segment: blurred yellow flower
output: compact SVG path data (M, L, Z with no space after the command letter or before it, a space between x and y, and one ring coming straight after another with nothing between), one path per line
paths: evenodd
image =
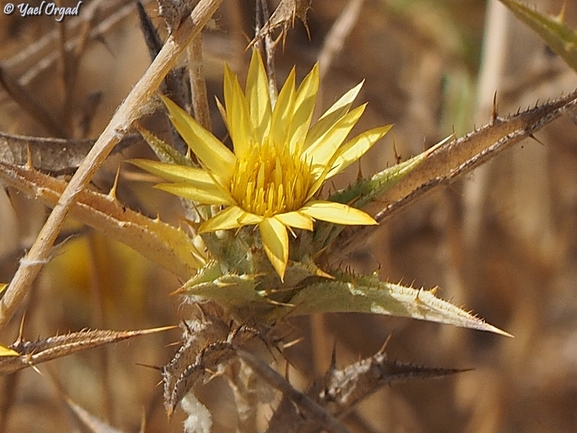
M260 56L255 49L251 60L245 92L241 88L236 76L226 66L224 80L224 107L220 107L234 146L234 153L169 99L163 97L173 124L201 163L202 169L146 160L135 160L136 165L171 182L157 185L158 188L201 204L222 205L224 210L200 226L199 233L238 228L247 225L258 225L264 249L277 274L283 279L289 256L289 242L287 228L313 230L314 219L345 225L371 225L377 222L368 214L344 204L320 200L314 198L324 181L340 172L360 157L388 132L390 125L372 129L346 142L346 138L364 111L366 104L351 110L351 105L360 90L362 83L345 94L325 112L315 124L311 124L319 82L319 70L316 64L297 89L295 85L295 69L291 71L273 107L269 93L267 76Z

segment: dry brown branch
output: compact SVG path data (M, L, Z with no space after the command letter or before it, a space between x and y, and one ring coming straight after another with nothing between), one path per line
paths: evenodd
M71 173L77 169L95 143L95 140L89 139L75 140L24 136L0 132L0 161L7 164L22 165L28 164L41 171L53 173ZM142 140L140 136L131 135L123 138L112 152L117 152Z
M310 417L311 420L327 431L337 433L347 433L350 431L345 427L333 416L324 408L307 395L298 391L283 377L266 363L251 353L241 349L237 349L238 356L246 363L271 386L282 392L283 396L296 405L305 416Z

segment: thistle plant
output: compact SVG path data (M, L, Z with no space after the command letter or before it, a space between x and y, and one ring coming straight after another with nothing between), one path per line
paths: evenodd
M165 151L171 147L146 130L140 129L151 147L165 161L133 160L133 164L170 182L157 184L157 188L189 200L189 208L198 209L204 221L192 228L202 239L206 248L206 263L177 292L194 301L213 300L239 314L238 320L255 320L258 312L269 320L292 314L320 311L363 311L367 298L378 305L370 307L376 312L422 318L500 332L495 328L456 308L435 298L432 293L386 283L330 268L330 261L325 258L337 236L319 243L320 232L330 232L342 225L376 225L376 220L355 206L367 204L409 171L393 167L373 177L386 180L367 184L366 178L356 181L362 188L350 187L323 200L321 196L323 183L356 161L390 130L390 125L372 129L346 141L347 136L364 111L364 105L350 109L362 85L355 86L337 101L312 125L312 120L319 80L317 64L296 89L294 68L279 93L273 107L268 89L268 79L259 53L255 49L252 56L244 95L235 75L226 67L224 77L224 106L219 104L232 141L233 152L168 98L162 97L171 121L190 149L190 157L184 158ZM413 169L423 159L423 155L408 163ZM328 268L318 267L319 261L328 264ZM383 284L387 289L373 290ZM341 202L344 195L350 205Z
M163 383L165 411L172 418L180 405L186 414L185 432L209 433L212 425L211 409L199 401L198 390L217 375L226 379L238 411L236 431L251 432L263 427L270 432L347 431L341 421L356 404L384 385L404 380L445 376L465 370L419 366L388 359L385 346L372 355L339 369L335 353L330 365L307 390L299 391L280 373L285 349L295 338L292 318L327 313L365 313L415 319L511 336L464 309L437 297L437 287L419 287L387 280L376 271L368 274L353 271L342 259L399 210L407 207L424 193L471 170L571 110L577 102L577 92L508 117L500 117L494 105L490 123L459 138L452 135L417 154L367 176L360 174L342 189L331 182L348 168L354 168L372 147L390 145L381 141L393 125L377 126L353 136L367 105L357 103L363 84L341 89L342 96L320 115L316 113L322 66L316 63L298 84L294 67L278 90L274 83L274 31L281 29L280 43L296 16L305 22L310 1L283 1L254 37L244 87L229 67L224 65L224 100L216 102L229 136L217 137L206 121L207 113L190 114L158 89L181 53L199 45L199 34L221 2L205 0L188 4L185 11L170 9L169 37L146 73L126 99L96 142L32 138L0 133L0 180L55 209L9 285L0 283L0 324L7 324L26 295L37 272L50 259L51 247L68 215L118 241L123 242L179 279L172 289L181 306L181 341L169 363L157 367ZM130 209L116 197L117 184L106 194L86 188L88 181L116 144L127 147L143 138L159 159L132 159L120 169L154 177L155 188L181 199L179 227ZM176 327L132 331L84 330L28 342L21 333L14 343L0 346L0 373L7 374L97 346ZM149 107L165 109L170 123L188 148L184 153L143 126ZM503 1L523 16L545 22L512 1ZM52 158L46 148L70 153L73 148L81 156ZM78 169L69 182L53 173ZM68 404L76 414L82 410L73 403ZM263 406L270 410L264 418L259 412ZM559 34L548 35L559 43Z
M205 247L205 264L176 292L190 303L215 302L239 324L229 330L228 340L249 325L256 335L269 328L261 337L271 341L271 327L290 316L323 312L345 312L358 311L410 317L507 334L472 315L435 297L434 291L426 291L380 281L375 277L359 275L334 267L326 256L339 235L326 236L327 232L340 232L341 225L376 225L376 220L355 206L368 204L422 162L436 147L403 164L404 171L395 166L373 176L372 182L361 178L357 184L322 199L323 183L356 161L390 130L390 125L374 128L347 141L348 135L364 111L365 105L351 108L362 84L344 94L316 122L312 122L319 82L319 68L316 64L299 86L295 85L295 68L291 72L276 99L269 92L268 79L259 51L253 50L244 94L235 75L226 66L224 76L224 105L218 104L232 142L233 152L167 97L162 97L173 125L189 147L190 153L183 157L169 150L170 146L148 131L140 128L141 133L162 161L132 160L133 164L169 182L157 184L156 188L184 198L204 221L198 223L190 222L192 232L201 237ZM169 415L193 384L230 355L230 346L208 364L197 359L191 371L189 351L201 355L216 337L211 334L200 351L197 342L206 326L192 321L187 325L196 331L185 338L196 340L191 349L185 345L165 371L165 402Z

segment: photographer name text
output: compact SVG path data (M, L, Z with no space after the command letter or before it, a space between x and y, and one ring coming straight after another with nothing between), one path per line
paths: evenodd
M28 3L22 3L15 5L12 3L7 3L4 7L4 12L6 15L10 15L16 10L18 11L21 17L36 16L51 16L55 17L56 21L61 22L66 16L78 16L83 1L79 1L75 7L63 7L53 2L50 2L43 0L39 6L33 6Z

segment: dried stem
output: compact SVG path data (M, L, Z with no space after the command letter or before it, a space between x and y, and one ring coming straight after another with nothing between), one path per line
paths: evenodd
M364 1L365 0L353 0L346 5L339 17L334 23L326 37L321 51L318 58L320 66L320 76L321 82L331 68L332 63L338 54L342 51L346 41L358 20Z
M202 35L200 35L193 40L187 49L189 75L192 92L192 104L194 116L199 123L207 130L212 130L211 125L210 112L208 102L206 84L204 77L203 68L202 43Z
M70 36L66 42L66 50L71 52L77 49L83 37L83 29L87 22L95 23L94 27L89 30L89 39L95 39L100 37L112 27L132 13L134 9L134 2L127 0L95 0L87 4L81 15L67 22L67 32ZM18 75L18 83L22 86L26 86L44 71L52 66L60 57L55 45L58 38L58 30L54 30L13 56L1 62L2 67Z
M13 279L0 302L0 328L7 324L28 292L32 283L49 256L53 244L74 202L75 198L89 182L92 176L104 161L112 149L120 140L140 114L140 107L144 106L160 84L162 80L175 64L177 57L186 47L191 40L198 35L223 0L202 0L168 40L156 58L119 108L75 174L50 215L25 259L21 263Z
M27 113L37 121L52 135L62 138L67 136L66 132L61 128L56 120L52 116L49 111L44 109L35 99L33 95L23 86L16 80L11 77L0 67L0 89L4 89L11 99L15 102Z
M247 351L237 349L237 353L242 360L246 363L269 384L280 391L295 404L298 406L303 413L308 415L320 424L325 429L330 432L341 433L347 433L348 429L345 427L333 416L329 412L308 396L294 389L290 383L266 363Z

